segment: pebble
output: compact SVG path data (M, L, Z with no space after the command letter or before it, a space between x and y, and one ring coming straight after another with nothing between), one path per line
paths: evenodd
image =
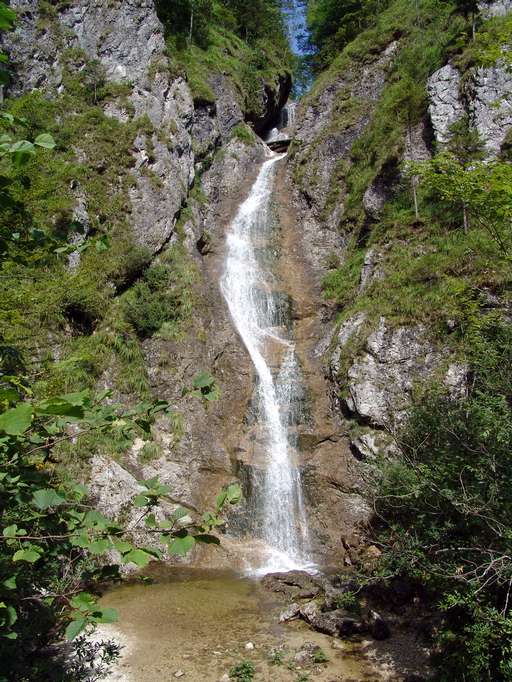
M221 677L219 682L230 682L230 679L228 674L226 673Z
M246 642L245 648L247 651L251 651L254 650L255 647L253 643L252 642L248 642L247 644Z
M181 670L179 670L175 672L174 675L175 678L180 678L184 677L185 673Z

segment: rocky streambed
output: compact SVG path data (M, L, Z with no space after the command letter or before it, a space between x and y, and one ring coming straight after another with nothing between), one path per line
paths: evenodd
M302 681L347 682L408 681L425 679L426 660L411 630L404 626L404 620L364 607L358 614L341 607L343 596L353 589L353 583L337 576L313 576L300 571L268 575L259 581L226 572L159 567L153 569L143 581L139 580L114 589L104 596L103 603L119 610L120 620L114 625L102 626L99 637L113 639L121 644L121 657L107 677L108 682L134 682L184 680L211 682L252 679L268 682ZM254 667L254 678L235 677L237 666Z

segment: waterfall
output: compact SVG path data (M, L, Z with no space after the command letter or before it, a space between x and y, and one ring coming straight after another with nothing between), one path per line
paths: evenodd
M295 121L297 103L294 101L290 101L281 109L279 119L276 127L272 128L265 138L265 142L270 142L289 138L293 131L292 131Z
M285 325L287 321L280 306L276 280L265 261L265 252L272 233L272 217L270 207L276 163L285 155L273 154L263 165L247 198L241 205L227 235L227 252L221 287L235 326L249 353L257 374L258 410L259 425L263 433L264 455L261 463L263 483L251 532L255 537L264 541L265 548L259 565L252 567L255 572L262 573L308 567L308 545L307 528L303 504L300 470L296 461L292 427L297 420L296 409L300 374L293 342Z

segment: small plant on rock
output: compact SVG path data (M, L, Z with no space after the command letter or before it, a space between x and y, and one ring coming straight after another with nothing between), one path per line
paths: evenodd
M361 611L361 606L358 598L356 593L352 591L347 591L337 596L336 600L336 604L337 608L344 609L352 613L359 614Z
M272 649L269 656L269 663L272 665L283 665L284 661L285 653L282 649Z
M324 651L320 648L318 648L313 654L313 662L316 664L325 663L329 661L328 657L327 656Z
M238 682L250 682L253 680L255 673L255 668L254 664L250 661L243 661L238 664L232 667L229 672L229 678Z

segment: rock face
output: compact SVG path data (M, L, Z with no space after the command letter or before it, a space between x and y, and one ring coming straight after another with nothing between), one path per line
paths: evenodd
M133 149L133 182L130 188L131 222L136 242L156 254L172 238L178 218L203 158L212 154L218 146L229 139L232 129L245 119L253 121L256 129L261 131L277 114L278 108L284 104L290 92L291 82L287 73L278 78L274 86L262 84L260 93L255 95L258 112L242 112L235 86L223 74L211 75L211 85L217 99L216 106L194 106L189 87L183 77L175 75L166 56L163 26L158 18L153 0L114 1L106 5L100 0L76 0L61 9L40 10L38 0L15 0L10 4L18 11L20 19L15 33L2 35L16 75L10 87L10 94L16 95L38 89L60 92L67 55L73 54L99 63L108 81L127 86L130 90L126 99L105 103L105 113L124 121L145 117L149 119L153 132L142 131L137 135Z
M250 361L234 331L217 284L222 270L225 230L268 151L260 140L245 143L232 134L235 127L249 119L257 130L263 130L285 102L292 83L285 72L253 94L254 112L245 109L236 86L225 73L211 74L209 84L217 100L210 104L194 102L186 77L171 67L166 51L164 31L152 0L74 0L57 6L32 0L12 0L20 18L14 34L1 34L15 71L10 94L19 95L38 89L52 97L66 88L68 60L72 58L79 77L82 69L91 62L114 87L102 105L104 115L134 126L137 131L129 153L126 217L135 243L145 247L153 257L181 238L194 273L193 313L179 338L153 337L144 341L142 349L152 394L171 403L174 415L159 420L155 429L156 450L149 457L139 442L117 462L107 457L95 457L91 464L91 489L101 510L113 516L123 514L130 499L141 489L136 480L157 476L172 489L173 502L187 506L192 512L207 507L221 486L236 479L236 451L254 386ZM210 404L194 396L183 397L181 389L191 387L194 376L203 369L211 372L219 386L223 399ZM87 228L88 197L78 188L75 215ZM209 562L229 563L229 541L223 553L218 553ZM106 388L116 383L107 373L101 380ZM132 395L115 396L130 405ZM78 139L76 153L79 162L83 156ZM75 268L80 260L77 253L69 264Z
M483 142L488 158L495 158L499 153L507 134L512 128L512 75L508 62L503 59L497 59L494 65L472 67L463 74L451 64L446 65L434 73L429 79L427 87L430 101L429 112L436 140L441 145L445 145L450 139L449 129L452 124L466 114L470 124L478 133ZM512 12L512 3L508 0L499 0L488 3L480 3L479 7L483 18L502 17ZM502 46L506 51L510 46Z
M508 131L512 130L512 74L509 67L504 63L498 63L492 67L475 69L466 90L469 101L469 109L471 121L484 141L487 153L491 157L495 157L499 153Z
M470 123L479 133L489 157L497 156L508 132L512 127L512 75L506 64L498 61L495 66L471 69L462 86L460 72L449 64L434 73L429 80L428 89L430 100L429 111L437 142L445 145L450 139L449 127L466 113L469 117Z
M415 382L425 380L439 362L439 355L426 338L426 329L421 327L389 329L385 319L381 318L378 328L368 337L364 351L355 361L348 370L348 394L344 400L348 410L374 425L391 427L401 422L409 402L408 398Z
M446 143L449 139L449 129L451 125L461 118L464 112L464 108L460 99L459 89L460 85L460 72L449 64L448 64L437 71L429 78L428 85L428 92L430 99L429 113L436 136L436 140L440 143Z
M343 434L350 433L350 450L355 461L350 464L361 482L357 492L364 500L366 488L362 481L371 476L372 464L379 454L396 455L397 449L391 434L404 423L415 387L439 376L454 396L464 396L466 389L467 367L451 359L449 348L440 341L433 342L431 331L423 324L400 324L384 317L372 316L372 305L363 298L371 291L373 296L378 295L378 283L386 277L386 268L394 249L400 248L400 241L391 237L387 243L381 237L390 227L382 222L386 205L396 192L404 190L404 178L400 169L402 162L427 160L449 142L451 125L466 115L470 125L480 133L489 159L497 157L512 126L512 87L510 70L499 59L494 66L469 68L464 74L451 62L433 73L426 84L429 99L428 116L411 126L402 126L403 141L394 144L388 157L368 175L365 188L363 176L371 164L370 157L376 151L353 146L355 141L372 126L375 109L388 82L387 77L402 46L404 39L390 40L388 45L361 58L344 55L331 68L299 107L295 124L295 141L290 154L290 175L302 221L301 241L311 269L319 300L322 279L329 270L344 264L347 253L354 253L353 240L357 241L357 250L366 250L360 266L358 291L354 289L355 312L338 324L331 320L338 311L318 304L317 319L323 332L314 352L324 363L325 372L332 382L332 401L339 420L337 446L340 453L346 441ZM509 0L481 4L484 16L504 16L512 9ZM360 161L359 175L350 177L352 165L365 156L366 165ZM357 182L363 185L360 195L352 188ZM373 239L373 227L380 223L379 234ZM344 561L352 560L348 551ZM350 192L352 203L345 201ZM364 522L363 504L360 520ZM354 207L354 194L359 206Z

